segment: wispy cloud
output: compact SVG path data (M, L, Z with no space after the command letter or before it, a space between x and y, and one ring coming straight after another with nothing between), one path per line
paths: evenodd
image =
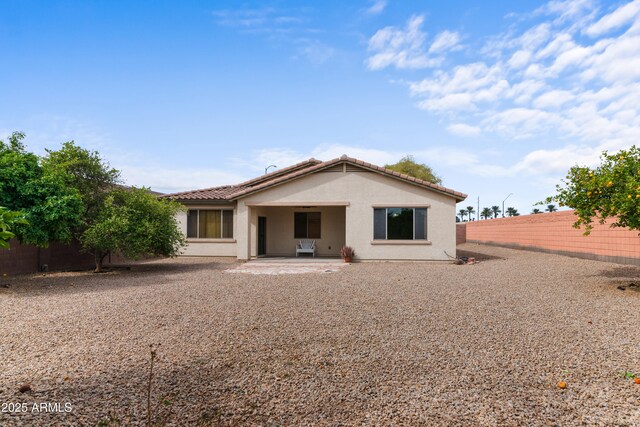
M637 18L640 13L640 0L636 0L625 5L602 17L596 22L587 28L584 33L594 37L598 36L627 24Z
M279 13L276 9L268 7L263 8L243 9L225 9L212 11L212 15L218 25L243 28L271 27L278 26L296 24L301 23L301 18L290 16L285 13Z
M401 69L415 69L435 67L441 64L444 59L440 56L429 56L426 47L426 33L421 28L425 18L419 14L410 18L404 28L389 26L379 30L370 38L368 50L372 53L367 60L367 67L372 70L377 70L392 66Z
M478 136L482 132L480 127L476 126L469 125L464 123L455 123L447 126L447 131L454 135L464 137L473 137Z
M387 5L387 0L374 0L371 5L371 6L367 8L365 12L370 15L375 15L379 14L383 12Z
M460 43L461 37L458 32L448 31L444 31L435 36L434 40L429 49L429 53L439 53L452 50L457 50L461 49Z
M411 95L416 99L418 107L443 119L447 131L457 136L495 135L507 144L529 139L558 141L567 145L554 148L541 148L523 154L521 160L507 166L477 164L477 171L488 170L505 175L522 173L541 174L562 172L577 162L591 163L597 161L600 150L626 147L640 140L640 46L640 0L629 2L603 12L596 2L581 0L577 1L551 1L532 13L535 23L527 27L525 18L506 32L492 36L479 51L482 57L475 56L475 51L466 52L470 59L449 69L440 64L429 63L434 69L423 79L407 83ZM421 31L422 17L413 17L405 29L383 28L370 41L370 50L378 49L377 55L369 58L369 68L378 69L393 65L397 68L425 68L429 59L424 50L426 35ZM460 43L457 33L443 32L432 42L430 50L454 48Z
M165 193L169 193L209 187L233 184L241 182L251 177L250 175L244 176L238 174L212 168L203 169L193 168L171 168L164 165L142 165L138 161L136 165L128 164L115 165L121 170L121 176L126 184L139 187L144 186ZM157 170L163 170L160 175Z
M299 45L297 53L313 64L318 65L325 63L335 55L336 51L333 47L318 40L312 39L301 38L296 41Z
M227 9L216 10L211 13L216 24L246 34L250 34L263 37L270 42L289 45L294 53L291 57L304 59L315 65L323 64L332 58L336 52L335 48L325 41L321 40L322 31L312 25L313 18L308 9L283 9L271 7L261 8Z

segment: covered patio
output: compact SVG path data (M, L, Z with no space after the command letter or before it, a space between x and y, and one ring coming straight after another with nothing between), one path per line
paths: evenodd
M251 225L249 243L250 247L251 259L270 260L275 260L291 262L302 262L327 261L327 259L340 259L340 249L346 244L346 210L348 203L321 204L317 203L289 205L266 204L248 205ZM315 257L310 254L301 254L296 258L296 246L299 241L304 239L315 241Z

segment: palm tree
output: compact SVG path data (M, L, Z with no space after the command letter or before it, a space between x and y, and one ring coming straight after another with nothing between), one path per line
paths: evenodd
M557 211L557 209L555 205L553 204L549 204L546 209L547 212L553 212Z
M536 208L534 208L531 213L532 214L539 214L543 212L540 209Z
M484 207L481 212L480 215L481 218L485 219L489 219L492 215L492 211L490 208L486 207Z
M498 206L492 206L491 209L492 210L494 219L498 217L498 216L501 212L500 207Z
M507 216L511 217L515 216L519 216L520 215L516 209L512 207L508 207L506 210L506 212Z
M475 213L474 207L472 206L467 206L467 208L468 220L471 221L471 214Z
M460 214L461 221L464 221L465 216L467 213L468 212L464 209L460 209L459 212L459 216Z

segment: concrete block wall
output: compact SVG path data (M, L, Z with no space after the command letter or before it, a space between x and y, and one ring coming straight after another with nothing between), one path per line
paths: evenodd
M49 271L71 270L90 268L94 265L94 259L92 255L80 251L80 246L78 243L67 245L56 243L51 244L48 248L39 248L34 246L21 244L15 239L10 242L10 249L0 249L0 281L4 274L9 275L24 274L33 273L41 271L42 265L46 264Z
M637 232L622 228L612 228L607 224L595 224L590 236L583 236L584 229L576 229L571 226L577 220L573 211L561 211L557 212L469 222L465 224L465 241L470 242L485 243L503 246L543 251L600 260L640 265L640 237Z
M466 243L466 223L457 223L456 226L456 244Z

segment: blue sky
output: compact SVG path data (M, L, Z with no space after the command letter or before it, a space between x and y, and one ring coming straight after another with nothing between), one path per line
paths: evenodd
M589 0L562 1L428 2L411 1L313 2L262 1L258 2L117 2L0 0L0 138L17 129L26 132L28 148L40 153L69 139L98 151L122 172L127 183L167 192L233 183L261 174L268 164L284 166L312 156L324 160L345 154L381 165L410 154L433 167L448 187L470 194L464 205L498 206L509 193L514 193L506 203L528 214L533 204L551 194L572 164L595 164L602 149L613 151L640 142L640 0L617 2Z

